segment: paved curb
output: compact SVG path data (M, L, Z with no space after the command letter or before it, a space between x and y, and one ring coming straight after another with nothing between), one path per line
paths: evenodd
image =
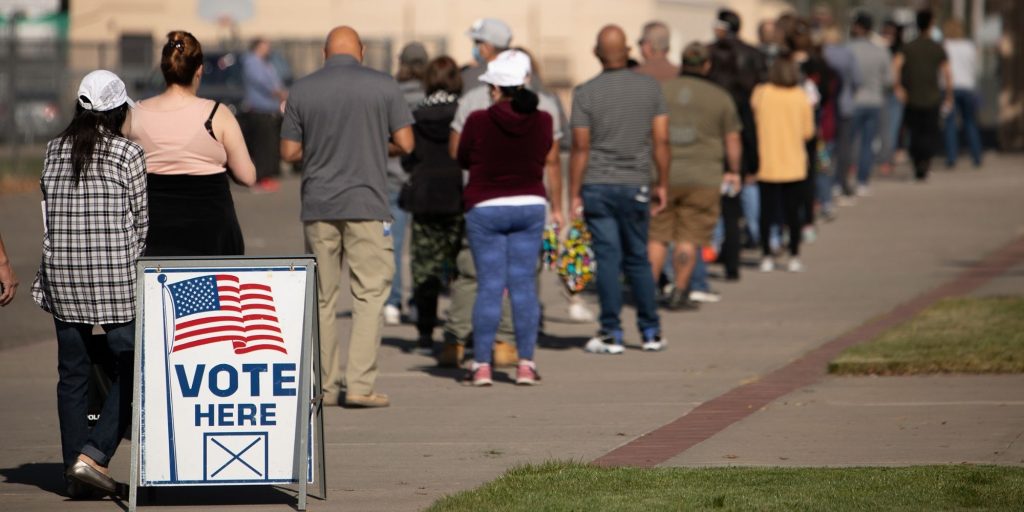
M820 346L801 357L754 382L739 386L696 407L687 414L600 457L592 462L601 466L653 467L669 460L690 448L708 439L777 399L798 389L815 383L826 374L828 362L848 347L873 338L885 331L906 321L927 307L946 297L965 295L1024 261L1024 237L1019 237L991 253L952 280L928 291L894 308L889 312L868 322L853 330Z

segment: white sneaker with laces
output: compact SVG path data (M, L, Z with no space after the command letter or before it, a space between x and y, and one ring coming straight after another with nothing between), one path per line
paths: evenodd
M690 292L689 297L690 301L705 303L717 303L721 301L721 297L719 293L712 291L705 291L695 290Z
M760 272L772 272L774 269L774 260L770 257L763 257L760 263L759 268Z
M614 338L612 336L599 334L591 338L584 347L585 352L600 354L607 354L616 355L624 353L624 347L621 343L616 343Z
M568 308L568 314L570 319L576 322L591 322L595 321L595 315L583 302L572 302Z
M801 262L798 258L792 258L788 261L787 270L790 272L803 272L804 268Z
M385 305L383 312L384 324L392 326L401 324L401 311L398 307L391 305Z

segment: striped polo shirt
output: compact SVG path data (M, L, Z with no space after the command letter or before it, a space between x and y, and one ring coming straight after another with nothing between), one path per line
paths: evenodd
M652 122L655 117L669 113L659 83L652 78L624 68L606 71L574 89L571 120L571 128L590 128L590 148L588 164L583 184L649 185L652 180L651 164L652 160L651 141Z

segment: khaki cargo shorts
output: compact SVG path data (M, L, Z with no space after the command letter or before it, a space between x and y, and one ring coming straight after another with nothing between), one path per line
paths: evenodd
M720 214L720 190L716 187L694 186L670 186L668 192L668 206L657 215L651 218L649 234L650 240L664 242L688 242L703 246L710 245L713 232Z

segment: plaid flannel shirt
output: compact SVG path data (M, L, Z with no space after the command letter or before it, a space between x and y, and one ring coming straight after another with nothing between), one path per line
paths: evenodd
M74 181L70 141L59 138L48 143L40 184L45 202L45 226L41 266L32 287L33 300L42 308L64 322L92 324L127 323L135 318L136 261L143 254L149 221L146 166L143 148L127 139L111 135L98 142L91 160L83 171L78 184Z

